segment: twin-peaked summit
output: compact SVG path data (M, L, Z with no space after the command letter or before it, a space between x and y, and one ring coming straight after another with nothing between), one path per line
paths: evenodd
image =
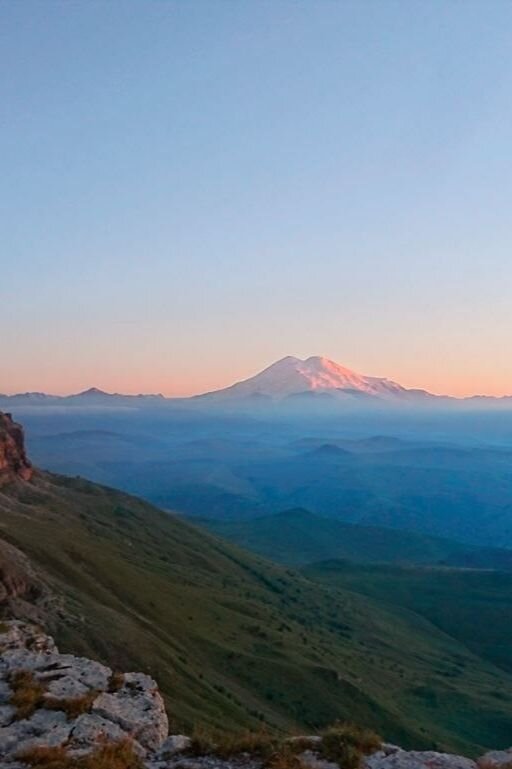
M252 377L234 384L224 389L207 394L207 397L242 398L261 396L272 398L283 398L307 393L372 396L389 398L404 396L410 392L400 385L388 379L361 375L327 358L319 356L312 356L304 360L293 356L286 356Z

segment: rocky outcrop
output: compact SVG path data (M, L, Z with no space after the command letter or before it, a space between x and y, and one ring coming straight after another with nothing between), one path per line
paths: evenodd
M0 769L30 769L34 766L96 767L96 755L106 747L127 746L141 769L307 769L340 769L338 764L325 758L322 749L325 736L295 737L282 741L277 753L263 759L261 754L247 752L247 746L227 757L212 746L201 751L184 735L168 735L168 721L162 698L153 679L142 673L116 673L99 662L59 652L52 638L34 625L15 620L0 624ZM363 758L361 769L509 769L512 765L512 749L487 753L476 762L466 757L431 751L406 751L394 745L382 744L379 750ZM45 763L34 763L31 759L39 751L63 751L66 763ZM136 766L130 763L98 764L102 766Z
M11 415L6 413L0 412L0 486L17 479L28 481L32 476L33 472L31 464L26 455L24 441L24 435L23 428L13 420Z
M0 630L0 766L9 769L20 766L20 756L37 747L64 746L69 755L82 756L93 751L106 742L117 742L128 739L136 754L149 761L156 758L168 735L168 722L163 700L153 679L146 675L133 673L115 674L108 667L92 660L59 653L52 638L41 632L34 626L15 621L3 623Z
M477 769L476 763L471 759L461 756L433 751L406 751L396 746L384 745L382 750L364 759L364 769Z

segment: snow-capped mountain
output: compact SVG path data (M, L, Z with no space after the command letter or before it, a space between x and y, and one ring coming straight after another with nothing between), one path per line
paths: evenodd
M304 360L288 355L252 377L234 384L229 387L198 397L219 399L240 398L251 398L262 396L273 399L280 399L303 394L329 394L341 397L345 396L368 396L389 399L409 397L414 394L417 398L421 391L411 391L388 379L361 375L324 357L313 356ZM427 398L429 393L421 393Z

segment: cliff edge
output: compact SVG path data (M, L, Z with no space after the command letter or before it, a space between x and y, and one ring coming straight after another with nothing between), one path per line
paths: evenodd
M30 480L33 474L32 466L26 455L24 437L24 432L22 426L13 421L11 414L0 412L0 486L18 479L25 481Z

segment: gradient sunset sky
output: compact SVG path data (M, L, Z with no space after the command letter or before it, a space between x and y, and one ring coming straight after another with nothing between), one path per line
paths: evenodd
M0 61L1 221L0 321L2 330L0 392L39 390L64 394L94 385L112 391L187 394L216 388L250 375L284 355L324 355L360 372L443 393L512 393L512 3L489 0L384 0L272 0L62 1L0 0Z

